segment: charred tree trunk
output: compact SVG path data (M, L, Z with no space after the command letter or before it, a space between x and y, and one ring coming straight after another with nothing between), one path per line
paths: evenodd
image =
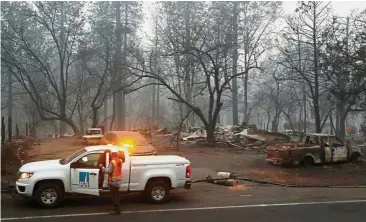
M5 119L3 116L1 119L1 144L4 145L5 137L6 133L5 132Z
M19 138L20 134L18 124L16 124L16 138Z
M12 117L8 117L8 140L11 141L12 139Z
M121 113L122 101L122 90L118 90L122 82L121 55L122 39L121 34L121 2L117 1L113 3L115 3L116 11L116 28L115 32L116 38L116 44L115 65L115 74L114 72L115 77L114 90L118 92L114 92L114 116L113 121L117 121L114 128L118 130L121 130L121 117L123 114ZM111 125L113 126L113 123Z
M103 114L104 124L104 128L107 129L108 125L108 99L106 98L103 105Z
M185 73L185 81L184 79L185 89L186 99L189 104L192 104L192 78L191 73L192 59L192 55L188 53L186 56ZM191 12L190 5L192 5L188 2L186 2L184 10L185 33L186 37L185 48L187 52L191 50L191 29L190 24ZM193 123L192 115L187 116L187 124L192 127ZM185 112L186 114L190 111L189 110L187 106Z
M347 113L346 113L344 104L340 104L339 109L339 129L338 138L342 140L344 140L346 135L345 133L346 131L346 125Z
M73 119L63 119L62 121L67 124L71 127L75 135L81 134L80 133L80 131L76 124L71 120Z
M60 83L59 81L60 95L61 97L59 102L60 110L60 114L61 118L66 118L66 108L65 110L66 102L66 93L64 89L65 84L64 79L64 58L64 43L65 45L64 38L64 22L65 18L64 7L62 3L61 8L61 24L60 41L61 45L60 50L61 50L60 67ZM64 134L66 130L66 126L64 121L60 120L59 123L59 132L60 136Z
M77 108L78 113L79 117L79 127L82 133L83 131L84 133L84 118L83 107L82 100L83 102L82 98L81 98L78 103Z
M212 124L207 125L206 128L207 138L207 142L210 144L215 144L216 140L215 139L215 125L211 123Z
M317 12L316 7L313 7L314 14L313 23L313 32L312 34L313 42L314 70L314 92L313 99L314 113L315 119L316 133L321 133L321 121L319 103L319 67L318 69L319 61L318 57L317 30L317 23L316 25L317 17Z
M244 123L245 121L248 125L249 124L248 111L248 75L247 71L244 75Z
M29 135L29 131L27 130L29 130L28 126L29 128L28 123L26 123L25 128L25 136L28 136Z
M303 94L304 110L304 133L308 132L307 131L307 106L306 97L305 86L303 90Z
M233 76L237 75L237 71L238 51L237 49L238 45L238 36L237 32L238 26L238 12L237 5L238 7L238 2L234 2L233 13L233 29L234 35L233 40L234 38L233 46L234 44L233 57L233 69L232 74ZM233 125L239 125L238 112L238 93L237 78L233 78L232 83L232 105Z
M123 73L124 77L122 79L122 84L123 88L125 86L125 82L124 78L127 77L127 71L128 73L126 66L127 68L127 44L128 24L128 16L129 2L127 1L124 2L125 6L125 20L124 24L123 53ZM118 127L122 130L125 130L126 126L126 110L127 112L126 105L126 96L124 88L121 91L121 110L120 123L120 127Z
M98 125L98 110L97 108L92 106L92 128L96 128Z

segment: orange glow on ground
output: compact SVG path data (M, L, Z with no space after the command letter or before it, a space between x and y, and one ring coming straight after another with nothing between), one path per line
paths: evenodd
M229 190L236 191L243 191L248 189L248 187L243 184L237 184L237 185L233 187L229 187Z

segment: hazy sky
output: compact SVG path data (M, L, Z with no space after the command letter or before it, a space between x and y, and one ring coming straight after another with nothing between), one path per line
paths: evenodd
M366 1L332 1L331 5L335 13L341 16L345 16L351 12L351 10L358 9L365 9L366 7ZM283 1L283 8L286 13L293 13L297 5L297 1Z
M366 9L366 1L332 1L331 5L334 12L336 14L340 16L347 16L352 10L359 9L359 10ZM154 7L152 3L156 1L144 1L143 6L143 12L146 14L142 30L148 34L150 36L151 36L152 24L153 26L152 16L151 12ZM297 1L283 1L283 10L284 10L286 14L290 14L294 12L297 5ZM145 37L144 39L144 43L147 43L147 39Z

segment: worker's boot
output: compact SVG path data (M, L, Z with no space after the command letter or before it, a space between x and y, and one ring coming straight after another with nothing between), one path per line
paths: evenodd
M113 215L120 215L121 213L121 211L117 209L115 209L108 214Z

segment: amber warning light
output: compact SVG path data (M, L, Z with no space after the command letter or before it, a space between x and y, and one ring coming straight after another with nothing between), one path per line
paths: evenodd
M133 145L129 143L122 143L118 146L128 149L129 149L133 147Z

